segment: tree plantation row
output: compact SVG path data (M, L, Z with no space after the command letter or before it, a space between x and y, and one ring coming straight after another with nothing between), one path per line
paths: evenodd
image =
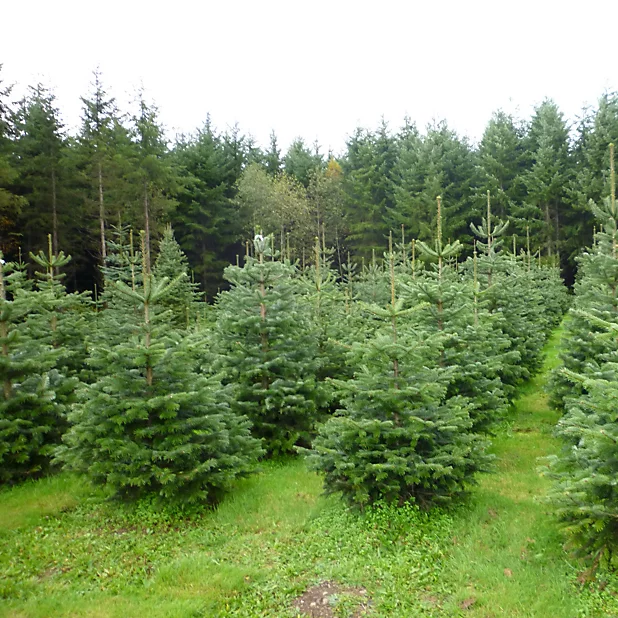
M562 356L564 366L554 374L552 388L553 402L565 412L557 427L564 445L562 451L548 461L547 473L556 481L551 497L566 531L583 554L596 565L605 560L611 568L612 556L618 544L618 494L616 490L616 476L618 469L618 296L618 208L616 202L613 144L611 145L610 196L592 208L598 228L592 247L583 252L578 261L579 273L572 310L566 322Z
M540 366L543 341L565 312L567 296L557 269L535 260L529 252L511 253L502 244L507 224L492 218L489 202L481 225L472 227L479 240L472 256L461 261L461 243L443 241L441 198L437 198L435 242L390 243L384 258L347 269L343 278L331 267L333 251L317 239L304 265L279 255L270 237L257 234L243 263L224 270L230 289L219 294L213 307L201 302L187 274L187 263L169 227L165 232L154 267L150 269L144 231L137 250L131 231L120 227L107 243L104 293L92 303L83 293L67 294L58 271L67 265L68 257L54 253L51 237L48 252L31 256L40 271L36 282L26 278L24 263L4 263L0 271L0 376L3 386L0 414L0 467L3 482L14 483L62 466L82 473L122 498L149 496L178 503L216 501L238 476L248 473L260 457L302 452L313 469L322 472L327 492L339 492L354 505L411 500L426 506L448 501L466 489L477 471L489 468L488 437L505 414L515 387Z
M586 205L608 194L608 144L618 139L618 97L604 93L595 109L585 109L576 125L568 125L555 102L545 100L528 120L519 120L499 111L492 116L477 147L455 133L445 122L435 122L423 132L407 121L395 131L382 122L376 129L356 128L340 156L321 153L318 144L310 147L298 138L283 155L273 132L269 146L263 149L236 127L220 134L208 119L202 129L169 142L159 121L156 108L139 92L130 114L119 110L96 72L91 92L83 98L82 122L75 136L66 132L52 91L38 84L21 101L13 102L10 87L0 82L0 247L7 260L17 260L20 246L25 255L47 249L46 232L51 232L54 255L62 248L74 257L65 269L70 290L91 290L104 284L101 274L113 226L145 230L145 252L159 241L169 222L201 289L211 300L224 282L223 267L245 252L244 243L260 227L264 234L275 234L277 249L298 260L311 255L315 236L325 236L326 244L335 248L332 264L341 277L344 266L383 251L389 231L404 229L408 237L430 242L436 226L435 197L442 195L445 213L444 238L463 243L463 256L471 257L473 241L468 222L481 223L487 190L492 194L495 213L509 224L519 247L525 247L528 237L532 251L558 260L569 282L573 277L576 255L591 241L593 219Z

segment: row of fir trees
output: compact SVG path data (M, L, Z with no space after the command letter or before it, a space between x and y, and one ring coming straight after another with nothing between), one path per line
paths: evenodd
M562 450L548 461L546 472L555 481L550 497L572 545L595 565L604 560L610 565L618 543L618 494L616 477L618 470L618 208L616 201L616 188L613 143L610 147L610 190L604 200L590 204L596 223L593 243L578 259L578 278L574 287L575 296L572 308L565 322L562 352L563 365L554 373L551 392L556 404L565 412L558 424L557 432L563 444Z
M170 226L165 230L152 266L145 230L136 236L128 226L109 227L101 294L68 293L61 273L71 261L48 240L48 251L29 255L37 279L27 278L28 266L22 261L0 263L0 382L0 467L3 483L13 483L63 467L80 472L118 497L156 496L160 500L187 503L216 501L238 476L251 472L259 458L301 453L323 477L326 489L361 507L379 500L402 502L410 499L424 506L445 502L465 491L477 472L491 466L487 445L493 430L508 410L515 387L540 367L542 343L565 311L566 291L557 271L512 242L507 223L493 217L488 193L485 216L471 228L477 239L472 255L465 258L461 242L445 240L442 198L437 199L433 241L390 241L386 252L361 263L348 262L343 276L335 265L336 248L317 236L304 261L292 259L290 243L281 251L274 235L257 235L223 274L230 288L219 293L213 305L204 302Z
M120 110L97 71L90 91L82 99L81 125L69 134L52 90L39 83L17 102L0 76L0 248L8 261L17 261L20 247L25 255L47 250L47 231L51 231L54 255L62 248L74 257L65 270L68 290L85 290L103 286L102 271L114 226L145 230L145 252L159 241L170 222L196 281L211 300L228 282L222 275L224 267L243 252L242 239L253 236L258 225L282 253L290 242L293 259L311 261L314 238L325 233L327 245L334 248L332 263L341 277L350 252L352 261L371 260L372 252L382 253L389 232L405 224L410 238L430 243L436 227L435 196L444 197L443 238L462 243L462 257L472 257L474 238L467 222L481 223L487 190L492 194L494 213L509 224L520 245L529 237L532 251L558 260L567 279L573 276L576 254L591 241L592 217L587 207L589 198L597 202L608 193L607 144L618 139L618 95L605 93L595 109L586 109L576 124L569 124L553 100L542 101L528 120L520 120L498 110L491 118L478 145L459 135L444 122L435 122L422 131L408 121L395 131L383 121L376 129L358 128L350 135L343 153L327 154L297 138L283 154L274 133L265 149L235 127L219 133L209 120L192 135L178 135L171 143L159 119L157 108L139 91L129 114Z

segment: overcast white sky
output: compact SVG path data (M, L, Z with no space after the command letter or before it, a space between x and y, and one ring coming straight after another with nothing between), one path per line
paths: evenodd
M569 119L576 116L584 103L594 104L602 91L618 88L617 38L618 1L612 0L579 2L538 0L498 1L325 1L233 0L171 1L4 0L0 9L0 60L5 80L18 83L15 93L40 80L54 87L65 122L71 127L79 123L80 95L87 94L94 67L100 66L105 84L124 110L140 82L158 106L169 136L179 131L189 132L202 125L208 112L220 131L238 122L243 133L250 133L264 146L273 128L284 146L297 135L340 153L347 137L358 125L374 128L383 116L396 129L406 114L422 127L433 118L445 118L453 128L475 140L480 137L493 109L502 108L526 117L545 96L554 98Z

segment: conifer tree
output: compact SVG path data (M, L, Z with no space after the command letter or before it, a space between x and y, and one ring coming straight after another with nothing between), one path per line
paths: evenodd
M490 431L505 414L507 406L507 397L501 379L501 373L507 360L510 342L496 322L490 317L478 292L478 280L466 281L446 262L458 256L462 248L459 242L444 244L442 238L441 197L437 197L437 233L433 248L421 241L415 243L421 259L431 259L435 262L421 274L407 280L403 287L405 299L411 304L425 303L428 309L417 314L418 324L428 331L445 337L439 366L451 369L452 374L447 392L448 396L466 396L470 403L470 413L473 431ZM493 237L489 234L488 245L492 246Z
M132 117L132 134L133 142L131 146L132 170L128 177L135 188L134 200L142 214L141 219L145 233L145 254L147 269L151 269L151 243L156 231L156 223L162 213L166 213L174 207L175 201L170 196L176 189L178 177L170 157L162 126L159 123L157 107L147 102L143 91L139 90L137 97L137 111Z
M573 306L574 311L566 322L563 348L561 355L564 367L570 374L555 372L552 382L554 402L560 406L565 405L565 399L577 396L585 393L583 381L570 379L567 375L595 375L599 376L608 353L618 348L611 340L599 339L599 333L603 332L603 328L589 318L589 315L610 323L618 322L618 207L616 201L616 187L614 153L614 146L610 143L610 194L599 205L591 201L589 205L601 230L596 233L594 246L582 254L579 259L579 277L574 287L575 295Z
M73 426L65 438L65 446L58 455L71 468L85 473L96 483L108 485L116 494L133 498L151 494L167 500L200 501L215 501L237 476L247 473L261 452L259 444L250 434L247 420L231 411L228 400L228 389L224 389L217 378L196 373L192 356L180 337L169 329L167 312L158 313L159 302L171 286L167 279L157 280L143 264L143 286L135 290L122 282L115 283L118 292L142 311L138 333L127 340L113 346L99 345L93 350L91 361L102 377L84 389L82 402L71 415Z
M487 191L491 193L493 200L493 209L497 217L505 221L509 220L514 207L522 203L525 193L525 186L522 180L522 174L525 170L526 161L523 134L520 124L516 122L514 118L500 110L493 114L485 130L479 146L479 177L477 186L479 202L484 202Z
M102 262L105 261L107 250L106 231L110 221L117 217L119 203L127 196L128 190L121 176L129 172L129 162L126 156L121 156L127 149L129 142L128 131L122 126L114 97L109 96L104 87L99 69L93 73L92 91L89 96L80 98L83 104L82 126L77 141L76 148L80 157L80 166L83 170L85 198L97 221L98 248Z
M605 332L595 336L597 343L610 342L598 371L579 374L566 369L562 370L564 377L577 386L572 395L566 399L566 413L558 424L557 433L564 443L559 455L548 458L548 475L556 481L548 497L554 507L572 547L579 553L592 561L595 567L603 557L611 565L613 556L618 545L618 493L615 480L618 472L618 426L616 413L618 402L618 358L615 341L618 330L615 320L609 322L589 314L583 316Z
M313 255L313 264L303 272L299 281L304 299L311 307L311 327L316 344L316 350L318 362L316 377L323 391L320 401L322 407L330 406L330 411L338 406L331 379L347 379L352 376L345 360L345 350L350 339L350 321L345 311L344 294L337 282L337 276L318 238L316 238Z
M19 162L19 191L28 201L28 206L22 209L22 229L24 233L25 246L28 251L47 246L45 230L51 230L54 254L58 254L61 221L68 213L62 209L66 181L65 174L65 167L67 144L54 94L41 84L37 84L21 103L16 118L16 128L18 135L15 146Z
M159 279L166 278L171 281L175 281L175 285L169 287L167 295L161 298L160 305L171 310L171 319L177 327L187 327L190 322L194 320L197 309L196 305L200 297L197 284L191 282L188 271L188 261L175 239L172 228L168 224L159 245L159 252L152 273Z
M344 185L348 198L346 209L346 215L349 226L348 244L357 256L370 259L372 251L383 251L388 234L389 227L385 220L385 215L394 204L393 197L393 186L391 177L396 158L396 142L384 119L374 133L358 127L347 144L347 156L341 161L344 174Z
M264 440L264 446L269 454L290 453L297 442L308 444L317 419L317 410L323 396L316 379L319 362L315 340L312 336L310 311L292 280L296 269L288 262L274 260L271 239L257 235L254 240L256 258L248 257L244 267L229 266L224 273L232 288L221 294L216 305L216 332L221 368L226 376L226 381L235 387L235 409L253 422L254 435Z
M173 158L181 180L177 198L178 203L170 218L178 242L188 259L190 265L208 298L212 299L221 286L223 269L234 259L234 254L238 252L237 242L244 229L244 213L239 213L235 199L237 191L236 184L241 176L248 157L248 144L235 134L222 136L215 131L209 118L204 126L195 136L178 140L173 151Z
M27 316L36 306L33 295L23 285L23 271L5 263L0 253L0 380L2 384L2 395L0 399L0 483L13 482L40 475L48 469L53 450L59 440L63 421L54 402L55 394L51 388L47 372L55 365L56 356L49 346L30 337L23 324Z
M288 175L295 178L306 189L309 185L311 177L315 174L316 170L320 170L323 166L323 160L317 147L313 153L305 144L302 138L296 138L290 146L283 160L285 171Z
M462 396L446 397L452 370L439 366L444 338L407 324L410 315L422 309L423 304L405 309L403 299L397 299L394 260L392 245L389 254L390 301L385 309L374 305L369 308L381 321L381 326L374 336L351 346L349 362L357 369L352 380L337 383L341 390L344 409L321 427L308 458L310 467L325 474L325 488L328 493L341 492L346 500L361 507L379 500L400 503L411 499L424 506L448 501L463 490L476 472L487 464L483 441L471 431L472 423L469 414L469 402Z
M269 148L264 154L264 166L268 174L274 177L281 173L283 165L283 161L281 157L281 151L279 147L275 131L274 130L270 132L269 143Z
M18 174L14 159L14 148L15 130L14 115L11 109L9 99L13 87L4 85L1 75L2 67L0 63L0 250L6 254L16 249L19 234L18 219L25 200L12 189L18 178Z
M51 347L57 353L55 367L49 373L50 383L56 394L55 405L59 407L58 415L65 418L69 407L74 402L74 394L82 376L87 356L86 336L91 316L88 310L90 299L90 292L68 294L62 282L65 276L58 271L71 262L71 256L67 256L61 251L57 255L53 253L51 235L48 235L48 251L29 255L35 264L44 269L43 273L37 272L36 290L33 294L33 301L35 308L28 316L27 327L32 338Z

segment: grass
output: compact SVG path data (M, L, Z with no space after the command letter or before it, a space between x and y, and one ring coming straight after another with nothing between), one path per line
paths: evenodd
M558 414L549 408L543 389L548 370L557 363L557 335L548 343L544 371L522 388L514 407L511 424L493 441L498 471L481 477L468 502L449 512L422 513L415 508L378 507L362 515L349 512L338 499L321 496L321 480L299 461L269 462L257 476L241 481L216 510L187 514L163 511L148 503L128 506L108 501L77 478L64 474L0 492L0 617L173 617L296 617L293 601L309 587L327 581L340 583L342 592L329 599L336 617L352 616L362 606L374 617L516 617L587 618L618 615L615 579L603 576L594 584L579 587L575 582L581 566L569 560L548 507L541 500L548 482L537 473L537 459L559 448L551 433Z
M560 445L552 434L560 413L550 407L545 387L550 371L559 364L559 342L561 331L556 331L547 344L545 361L542 371L521 388L513 407L511 424L492 443L498 461L496 473L482 476L468 506L454 521L453 546L442 577L450 584L449 597L441 606L446 616L495 617L500 616L570 618L580 616L618 616L618 601L602 585L589 585L584 589L575 585L578 572L584 567L573 562L563 548L564 541L550 507L543 499L550 481L537 473L543 457L558 452Z
M157 512L149 504L131 508L101 500L101 496L86 498L68 510L42 516L37 525L26 525L4 531L0 560L0 598L4 598L0 616L27 617L72 616L120 617L148 615L154 617L215 616L295 616L291 602L310 586L329 579L359 590L365 587L374 604L389 615L409 616L410 609L421 603L424 591L437 584L444 537L452 523L449 515L436 513L430 516L412 508L378 508L363 517L348 512L338 500L321 498L321 480L305 470L302 461L266 465L261 475L243 481L218 509L183 520L173 513ZM16 489L25 513L38 496L34 484ZM338 615L349 615L364 597L353 595L339 600Z

